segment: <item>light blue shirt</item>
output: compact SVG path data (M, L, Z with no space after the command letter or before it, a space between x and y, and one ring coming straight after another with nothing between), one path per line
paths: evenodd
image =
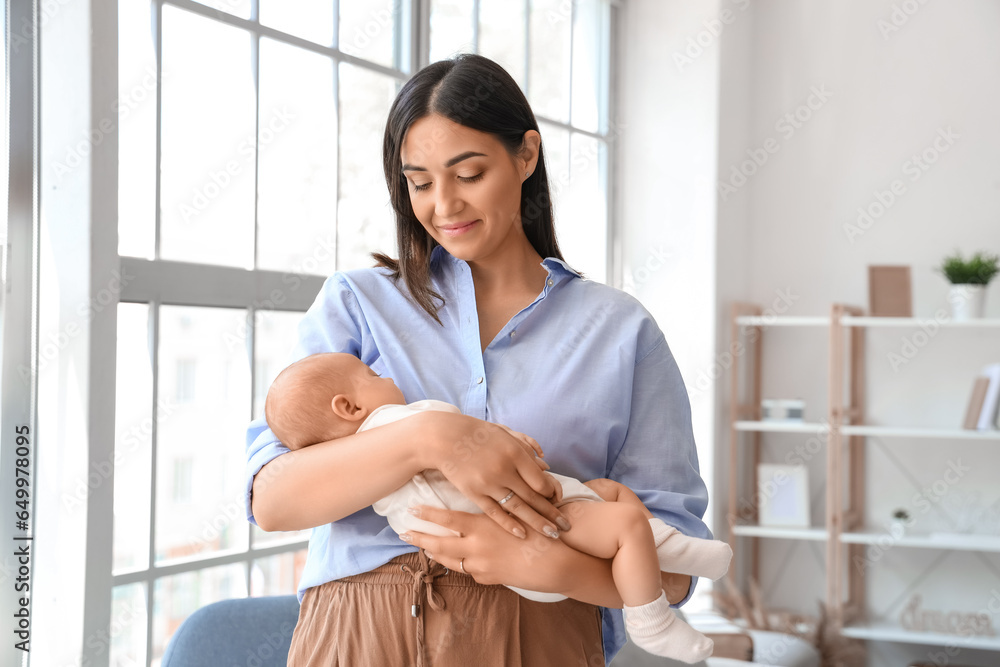
M481 350L474 286L469 266L437 246L432 254L432 287L446 302L438 312L443 327L403 294L383 268L339 272L329 278L299 325L299 340L290 362L316 352L351 352L378 373L393 378L408 403L431 398L458 406L465 414L507 426L536 438L552 471L584 480L607 477L628 485L654 514L687 535L709 539L712 535L701 519L707 507L707 489L700 475L687 391L661 330L637 300L619 290L584 279L557 258L542 260L548 276L541 294L507 323L485 350ZM298 589L300 601L306 589L372 569L415 547L405 543L371 507L312 530L307 560ZM247 516L254 522L249 503L253 476L269 461L287 452L261 417L250 424L247 434ZM626 641L620 610L603 609L604 653L609 662Z

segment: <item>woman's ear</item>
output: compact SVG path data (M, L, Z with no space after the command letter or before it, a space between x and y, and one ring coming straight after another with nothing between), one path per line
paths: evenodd
M348 421L360 421L367 417L368 410L353 402L350 397L344 394L336 394L331 401L331 407L334 414L341 419Z
M540 150L541 138L539 132L532 130L527 130L523 136L521 149L519 155L523 165L522 174L522 182L528 178L536 170Z

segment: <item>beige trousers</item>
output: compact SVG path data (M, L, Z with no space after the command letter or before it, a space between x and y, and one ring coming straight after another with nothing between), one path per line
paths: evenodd
M287 664L294 667L604 667L599 608L570 599L550 604L529 601L503 586L486 586L476 583L471 576L449 570L420 553L407 553L372 571L311 588L305 593Z

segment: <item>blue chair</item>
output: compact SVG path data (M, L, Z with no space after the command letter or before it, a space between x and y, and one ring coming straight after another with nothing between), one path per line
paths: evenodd
M162 667L214 667L237 664L249 667L285 667L293 631L298 618L299 604L295 595L233 599L214 603L197 610L185 620L171 639L163 656Z

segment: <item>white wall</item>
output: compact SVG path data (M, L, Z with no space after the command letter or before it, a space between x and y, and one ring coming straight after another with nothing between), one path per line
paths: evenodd
M622 198L625 203L625 253L635 267L656 243L667 238L673 251L669 265L636 290L658 317L680 362L694 403L700 446L716 450L713 502L718 533L723 525L728 444L728 376L723 374L704 397L698 394L698 377L727 366L728 308L735 299L770 305L792 294L791 314L824 315L834 301L867 307L867 265L904 264L911 266L914 315L930 319L946 308L947 282L932 269L949 250L1000 250L1000 3L984 0L941 2L912 0L659 2L629 1L625 64ZM945 331L922 337L911 331L887 330L868 335L869 422L951 427L960 423L976 371L989 362L1000 361L1000 338L993 332ZM977 464L945 494L954 503L983 508L1000 500L996 477L1000 455L996 447L935 441L868 440L867 522L881 526L894 506L910 506L943 478L951 460ZM995 555L957 554L892 548L866 572L870 611L895 621L910 595L922 593L924 608L976 612L1000 586L1000 561ZM765 396L799 396L807 400L807 418L820 419L826 412L826 332L771 335L765 345ZM823 544L769 542L764 548L764 577L775 605L813 611L822 592ZM933 657L933 648L871 643L872 666ZM913 529L942 530L961 522L962 511L935 502ZM764 454L779 462L796 439L768 438ZM1000 280L987 294L987 316L1000 317ZM965 652L949 661L987 666L995 656ZM735 190L705 194L708 169ZM812 464L813 492L822 492L824 450ZM701 36L703 52L689 63L673 60ZM693 301L706 293L714 301L709 323ZM921 171L912 158L926 151L934 163ZM876 214L871 223L858 221L859 206ZM879 217L879 198L888 203L894 180L898 192ZM734 166L752 175L730 182ZM818 522L822 508L820 493L813 515ZM727 18L720 31L712 18ZM911 355L903 365L892 355Z
M672 44L680 44L703 29L702 22L718 13L719 0L631 0L626 4L620 110L620 195L623 230L622 240L625 287L634 293L652 313L663 330L689 389L695 435L704 477L710 481L714 474L712 450L713 382L706 372L712 365L714 350L715 176L719 95L717 46L712 46L683 71L674 64ZM714 498L705 519L712 524Z

